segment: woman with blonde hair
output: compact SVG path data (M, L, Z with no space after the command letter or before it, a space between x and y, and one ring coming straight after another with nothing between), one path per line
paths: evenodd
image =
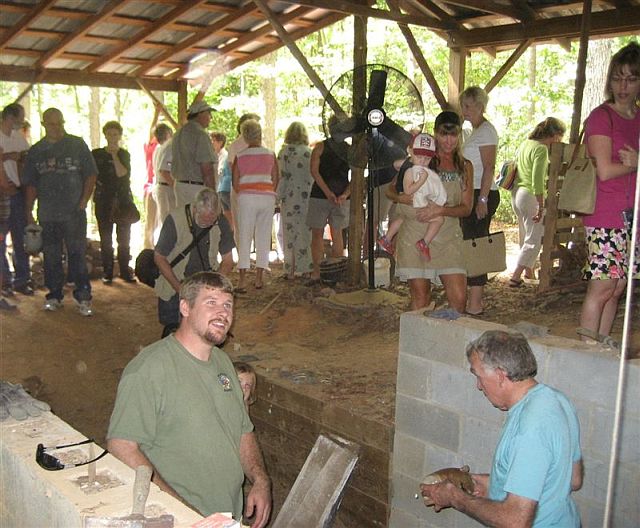
M549 147L552 143L561 142L567 127L561 121L553 117L548 117L537 125L526 141L521 144L516 155L517 177L511 193L512 206L518 220L520 253L518 259L517 265L509 281L509 287L520 287L523 282L521 276L524 271L529 276L533 276L533 267L541 248L544 228L542 220L544 213L545 177L548 171L549 157Z
M463 151L464 157L470 161L473 167L474 195L473 206L470 215L462 219L462 230L465 239L487 236L490 231L491 220L497 209L500 201L500 194L494 181L496 156L498 144L498 135L495 128L484 115L488 104L489 99L485 90L477 86L473 86L465 89L459 96L460 105L464 119L472 125L471 131L464 130ZM484 286L489 278L484 274L476 277L468 277L467 281L469 288L467 312L472 315L482 315L484 308L483 298Z
M262 146L262 129L257 121L250 119L242 124L241 130L242 136L248 147L237 154L232 164L232 184L238 199L237 223L238 229L237 236L239 281L236 291L240 293L246 292L246 270L250 268L250 257L251 243L254 242L256 255L256 276L254 287L260 290L263 286L263 270L268 269L273 217L275 206L275 200L279 177L278 165L274 152Z
M629 274L633 278L640 278L640 265L637 259L633 270L629 270L629 258L632 232L631 227L638 174L638 146L640 135L640 45L636 42L631 42L616 53L611 59L605 87L606 101L591 112L585 123L585 138L589 154L596 161L597 187L595 208L593 214L583 217L588 247L588 260L583 270L583 279L589 281L580 319L580 326L593 336L610 334L617 311L618 304L627 284Z
M280 182L278 186L278 196L280 203L284 242L283 246L285 278L292 279L297 275L306 275L312 270L312 263L310 250L311 240L311 230L306 224L306 218L311 187L314 181L310 169L311 148L309 146L308 133L303 123L295 121L290 124L285 134L284 143L278 155L278 163L281 174Z

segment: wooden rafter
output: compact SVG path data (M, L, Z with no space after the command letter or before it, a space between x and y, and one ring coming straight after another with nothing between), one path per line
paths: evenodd
M151 61L148 61L147 66L137 72L143 75L149 73L152 69L166 61L171 57L179 53L196 45L203 40L209 37L214 32L227 27L237 21L249 15L257 9L254 5L248 4L234 12L224 17L221 20L210 26L206 26L170 50L162 54Z
M56 0L48 0L42 3L27 16L24 24L16 25L5 33L0 41L0 51L2 51L11 41L22 33L28 26L28 24L39 18L51 8L52 4L54 4Z
M434 16L451 26L453 28L460 30L464 29L462 25L452 16L431 0L405 0L399 3L399 7L412 8L416 11L426 15Z
M483 12L509 17L518 20L521 15L521 11L508 5L494 2L490 0L447 0L447 3Z
M528 39L520 44L498 71L493 77L485 86L484 90L488 93L492 90L509 71L517 61L533 42L533 39Z
M46 66L57 57L62 54L66 47L71 45L76 42L81 40L81 38L98 25L102 20L106 18L114 11L133 0L111 0L103 7L101 11L92 16L90 16L80 28L72 33L70 33L54 48L44 54L36 64L34 68L39 69Z
M99 71L101 67L125 54L128 50L136 46L147 39L156 32L164 28L164 26L176 20L186 12L191 9L200 5L207 0L191 0L181 2L179 5L157 20L148 28L129 40L123 45L104 56L101 60L94 62L89 69L90 72L94 72Z

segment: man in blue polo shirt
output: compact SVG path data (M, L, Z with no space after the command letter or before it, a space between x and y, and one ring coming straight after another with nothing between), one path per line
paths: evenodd
M467 356L478 387L495 407L508 413L495 453L490 474L473 474L476 490L472 496L447 481L433 485L420 485L426 506L434 506L436 511L449 507L453 507L487 526L580 528L580 520L576 505L571 494L582 486L583 471L579 435L579 424L575 408L564 394L535 380L537 362L525 337L520 334L501 331L487 331L467 346Z

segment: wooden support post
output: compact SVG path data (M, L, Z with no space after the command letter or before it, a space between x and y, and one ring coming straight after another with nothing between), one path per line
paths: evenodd
M272 11L263 0L253 0L254 4L259 8L275 30L279 37L296 59L306 74L327 101L336 115L343 115L344 113L339 104L333 97L319 76L312 67L302 52Z
M35 84L36 83L30 83L18 96L14 101L15 103L19 103L32 89Z
M185 123L187 119L187 81L179 81L178 90L178 123L181 124Z
M522 42L511 55L489 82L485 86L485 90L488 94L502 79L506 75L521 56L534 41L533 39L529 39Z
M584 0L581 21L581 29L580 44L578 56L574 96L574 103L570 134L570 143L574 144L578 142L581 123L582 104L584 88L586 81L586 66L588 51L588 46L591 23L592 0Z
M148 89L144 85L141 80L137 79L136 78L136 82L139 86L145 93L154 103L156 110L162 113L173 126L175 130L179 127L177 123L165 106L162 101L161 101ZM157 120L157 116L155 119Z
M363 244L364 220L362 204L365 196L365 189L364 168L351 167L351 173L350 216L348 246L349 257L348 268L349 281L353 285L359 284L362 266L361 261L361 249ZM355 71L364 75L354 75L353 96L353 101L364 101L366 94L366 84L368 80L364 74L363 68L358 69L366 64L367 58L367 24L368 20L366 17L354 16L354 47L353 62ZM363 108L354 108L354 114L358 114L364 110Z
M398 26L403 35L412 54L421 71L428 83L437 101L442 109L447 108L447 102L444 95L439 86L436 79L425 58L411 30L406 24L398 23ZM387 0L387 4L391 12L401 13L397 4L397 0Z
M449 55L448 97L449 105L454 107L458 107L458 95L464 90L466 58L466 48L450 48Z
M149 142L153 139L155 127L157 126L158 118L159 118L160 110L159 106L156 104L154 104L154 112L151 124L150 123L149 136Z

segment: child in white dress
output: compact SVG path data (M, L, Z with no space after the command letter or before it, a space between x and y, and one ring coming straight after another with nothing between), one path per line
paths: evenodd
M447 199L446 191L437 173L427 167L435 154L435 140L430 134L422 133L416 136L412 142L411 159L413 166L406 170L403 179L403 185L404 193L412 196L412 203L414 208L420 208L425 207L431 202L441 206L445 204ZM439 231L444 221L441 215L430 220L427 224L425 235L416 242L416 247L427 261L431 259L429 245ZM394 248L391 241L398 232L403 222L403 218L397 218L390 223L386 234L377 240L379 245L390 254L394 254Z

